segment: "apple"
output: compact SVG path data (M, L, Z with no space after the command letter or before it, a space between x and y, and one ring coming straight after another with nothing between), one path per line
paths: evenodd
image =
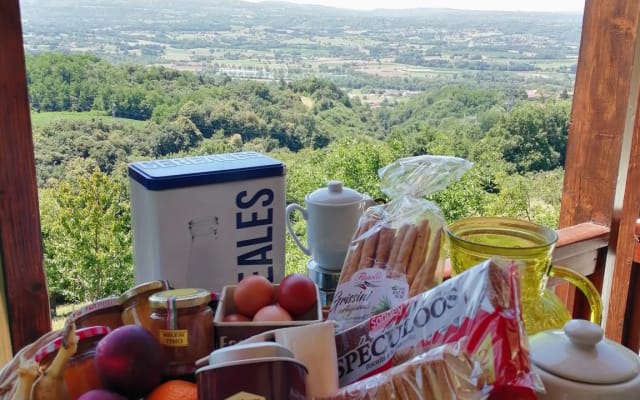
M163 349L155 336L146 329L138 325L124 325L110 332L100 340L96 348L95 362L98 375L104 387L128 397L137 399L146 395L162 381L166 363Z

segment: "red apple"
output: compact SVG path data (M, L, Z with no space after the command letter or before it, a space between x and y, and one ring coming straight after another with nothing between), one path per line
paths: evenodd
M96 368L101 381L105 388L136 399L144 396L161 383L166 363L163 349L155 336L146 329L138 325L125 325L108 333L97 345L95 358Z

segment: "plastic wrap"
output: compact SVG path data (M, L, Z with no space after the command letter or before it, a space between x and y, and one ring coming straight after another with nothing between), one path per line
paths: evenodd
M334 296L328 318L338 322L341 329L345 329L397 305L409 298L441 283L444 257L441 251L445 221L438 205L423 198L439 191L458 179L471 167L471 163L463 159L452 157L426 155L401 159L379 170L381 189L391 200L385 204L373 206L367 209L360 221L344 261L338 286Z
M444 282L428 291L415 296L395 307L337 334L336 343L340 384L342 389L360 393L356 388L385 380L395 369L415 357L447 344L455 344L463 356L479 366L482 375L469 373L465 382L481 384L478 398L506 399L535 399L535 390L540 390L541 384L531 369L527 339L524 331L520 306L518 269L515 264L499 266L500 260L490 259ZM444 391L456 389L449 387L452 380L443 379L438 381ZM370 397L352 395L352 399L365 399Z

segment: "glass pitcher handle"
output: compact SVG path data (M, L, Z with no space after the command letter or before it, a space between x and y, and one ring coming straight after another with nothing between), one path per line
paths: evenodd
M602 319L602 305L600 293L590 280L583 275L567 267L553 265L549 272L549 276L561 278L567 281L579 289L583 293L587 300L590 308L590 321L597 324L600 324Z

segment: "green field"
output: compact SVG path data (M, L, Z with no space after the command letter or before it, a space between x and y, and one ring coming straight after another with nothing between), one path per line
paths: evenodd
M125 124L143 124L146 122L129 119L112 117L103 112L90 111L92 112L32 112L31 115L32 128L39 128L48 125L57 121L63 121L74 120L83 121L92 120L112 123L113 122L117 122Z
M65 321L71 314L71 313L88 304L89 303L80 303L76 304L62 304L56 306L56 314L52 318L52 330L63 329Z

